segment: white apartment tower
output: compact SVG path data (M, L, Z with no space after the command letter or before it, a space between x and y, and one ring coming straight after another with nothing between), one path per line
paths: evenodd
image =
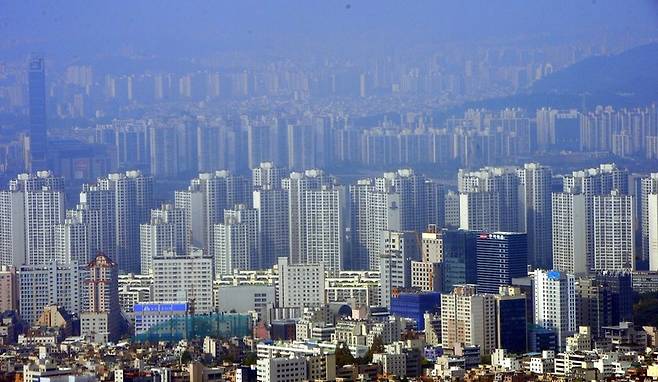
M652 173L647 177L641 179L641 203L640 207L641 219L641 248L642 252L640 257L645 261L650 261L650 249L651 247L649 239L650 235L649 230L651 223L650 219L651 213L649 204L649 200L654 194L658 194L658 172ZM656 265L658 269L658 262Z
M594 209L594 195L609 195L613 190L617 190L622 194L628 194L628 175L627 171L620 169L615 164L603 164L596 168L592 168L579 171L575 171L571 174L563 178L563 192L567 193L583 195L585 200L585 215L586 213L585 225L586 259L587 269L593 269L594 265L594 221L593 217Z
M254 189L264 189L262 188L280 189L282 180L287 176L286 169L281 167L276 167L273 162L268 161L266 162L261 162L258 167L252 168L252 183Z
M417 232L421 232L430 224L435 224L439 223L443 203L439 195L439 189L436 184L424 176L416 174L412 169L404 168L393 172L385 172L382 177L375 178L375 185L377 190L381 192L387 191L399 194L400 224L400 230L412 230Z
M594 258L593 271L616 271L625 270L630 271L635 270L635 220L634 197L629 195L622 195L618 190L614 190L608 195L595 195L593 201L594 239Z
M351 230L353 247L352 262L352 268L378 270L379 259L382 254L380 248L381 232L385 230L401 230L400 205L400 194L395 192L393 188L378 189L372 179L363 179L350 186Z
M21 267L19 273L20 296L19 301L19 312L22 319L26 322L32 324L39 316L47 305L59 305L71 314L79 314L81 307L82 299L80 271L77 264L59 264L53 261L47 264Z
M587 208L585 196L581 194L576 194L564 192L562 193L552 193L552 237L553 259L553 268L562 272L579 273L588 271L587 252Z
M325 176L321 170L308 170L303 173L292 172L288 178L283 181L284 188L288 190L289 200L289 219L290 259L292 264L323 264L327 270L342 270L344 251L344 240L345 228L344 223L345 203L344 188L334 185L333 178Z
M222 170L211 173L200 173L197 178L191 180L190 185L187 190L175 192L175 207L185 210L187 231L191 232L190 245L201 248L208 253L212 253L214 225L224 223L224 210L240 203L251 205L251 186L249 180L232 174L226 170Z
M69 263L74 262L80 264L85 264L89 262L91 258L89 242L89 228L82 220L79 214L76 214L75 211L69 211L73 213L66 212L68 216L62 224L55 226L55 260L60 263Z
M289 223L288 192L283 189L274 187L257 189L253 191L253 206L257 213L258 225L258 243L260 247L258 251L260 255L258 262L259 266L264 269L269 268L276 264L278 257L288 256L290 251L289 232Z
M658 193L653 193L648 195L647 196L647 210L645 214L647 216L648 234L647 242L649 253L648 251L649 270L654 271L658 271Z
M88 227L89 233L89 239L90 253L94 254L98 252L102 252L112 259L116 259L116 228L114 192L97 184L88 185L84 184L79 197L79 203L74 210L69 210L66 214L74 214Z
M151 218L149 223L140 225L140 248L141 270L142 274L151 274L153 270L152 262L153 258L162 256L167 251L171 251L184 256L187 252L189 245L187 228L185 224L185 210L177 208L170 204L165 204L159 209L151 210Z
M140 250L139 246L140 224L148 221L153 198L153 178L142 175L140 171L128 171L124 173L113 173L104 178L98 178L96 185L84 186L80 198L81 204L87 204L93 210L99 210L101 215L100 221L101 231L105 231L109 226L114 232L114 244L110 251L104 252L117 263L120 271L140 273Z
M278 259L278 295L280 307L302 307L319 306L325 304L325 267L321 264L291 264L288 258L283 257Z
M65 214L63 184L63 179L53 176L49 171L40 171L36 175L24 174L19 174L17 178L10 181L9 190L0 192L0 265L9 265L20 266L24 264L33 265L48 264L55 260L55 227L64 222Z
M153 301L158 302L185 301L193 303L194 311L199 314L211 313L213 307L212 300L213 266L212 256L205 256L202 250L193 248L188 255L177 255L169 250L161 257L153 258L154 277L153 288Z
M350 229L353 246L353 268L377 270L380 257L383 253L379 244L382 231L390 230L397 231L412 231L421 232L430 224L438 224L443 222L444 210L443 193L439 186L424 176L415 174L412 169L400 169L394 172L386 172L380 178L359 180L355 185L350 186L350 200L351 220Z
M567 273L556 271L536 270L533 273L534 322L535 324L546 329L553 331L557 336L560 349L564 349L566 345L566 339L574 333L577 325L576 318L575 276Z
M231 274L237 270L245 270L258 269L258 224L257 211L241 204L230 210L225 210L224 219L224 223L215 225L214 228L214 250L213 255L215 263L215 273L218 275L224 275Z
M461 194L460 199L460 227L464 229L513 232L519 232L520 228L519 219L519 179L516 168L510 167L486 167L477 171L470 171L460 170L458 174L458 189ZM470 214L482 215L478 218L470 218ZM464 196L472 193L479 195L470 197ZM488 210L487 214L480 211L484 209ZM475 207L470 204L477 204Z
M528 244L529 264L535 268L544 269L549 269L553 268L552 259L552 195L551 191L552 173L550 168L536 163L530 163L519 169L518 173L522 191L520 197L521 211L519 232L527 232Z

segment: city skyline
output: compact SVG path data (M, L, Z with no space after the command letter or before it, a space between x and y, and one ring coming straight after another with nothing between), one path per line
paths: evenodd
M300 0L219 2L207 0L90 2L29 0L0 4L0 382L175 382L558 381L649 381L658 379L658 6L653 0L542 0L346 1Z

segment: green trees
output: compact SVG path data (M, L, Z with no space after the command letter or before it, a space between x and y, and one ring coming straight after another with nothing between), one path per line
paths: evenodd
M347 365L351 365L355 363L355 359L351 353L347 345L341 342L337 346L335 354L336 356L336 366L341 367Z

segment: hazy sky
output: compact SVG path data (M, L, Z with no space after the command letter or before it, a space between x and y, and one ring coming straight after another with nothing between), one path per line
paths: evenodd
M69 0L0 0L0 48L3 56L22 55L35 49L51 54L75 56L115 53L122 47L141 54L174 55L198 55L220 50L256 50L266 48L287 50L304 47L339 51L343 49L360 49L362 44L386 49L444 42L482 41L515 42L520 36L559 39L572 39L587 36L638 34L655 35L658 27L658 1L652 0L434 0L430 1L282 0L265 1L249 0L218 1L202 0L117 0L107 1Z

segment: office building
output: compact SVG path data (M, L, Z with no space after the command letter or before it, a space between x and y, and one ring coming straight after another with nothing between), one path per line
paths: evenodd
M443 287L443 262L411 261L410 265L411 269L411 280L410 284L411 288L417 288L422 291L431 292L441 292Z
M460 200L461 198L459 192L449 191L445 193L444 207L445 217L444 216L445 224L445 228L450 229L458 229L460 226L460 221L461 217L460 210Z
M137 339L152 337L164 323L169 323L166 327L172 331L185 333L186 318L192 313L192 309L191 304L187 301L171 301L167 302L153 302L136 304L134 307L135 322L134 326ZM163 335L167 335L171 333L163 331Z
M242 313L253 312L257 313L258 319L266 319L268 316L268 309L276 305L276 289L274 286L262 285L239 285L237 286L221 286L216 289L215 298L215 306L217 311L222 312L232 312Z
M28 85L29 107L29 163L28 170L32 172L45 170L48 166L47 114L46 107L45 59L41 56L33 56L30 60L28 68Z
M299 358L273 357L259 358L257 362L257 380L264 382L279 382L284 381L297 382L301 382L307 379L307 362L305 358Z
M293 264L286 258L279 258L278 265L278 305L281 307L301 307L318 306L325 303L325 268L323 264Z
M380 283L379 272L356 272L346 271L349 273L342 273L336 276L329 276L325 278L326 303L333 303L338 302L343 303L349 303L353 306L379 306Z
M80 316L81 336L91 339L95 343L104 344L117 341L121 334L122 326L124 325L119 301L118 288L118 272L116 264L104 254L100 253L87 265L87 274L82 287L86 289L86 305L82 309Z
M425 329L425 323L424 316L426 313L433 314L438 314L441 307L441 294L436 292L400 291L392 294L391 298L390 313L393 315L410 319L414 321L418 330L421 331Z
M431 224L421 235L421 260L424 262L428 262L439 263L443 261L443 244L441 232L436 225Z
M496 316L496 329L497 349L504 349L510 353L517 354L524 354L527 350L527 310L528 300L526 295L522 293L520 289L516 287L501 287L498 294L495 296Z
M483 293L489 293L493 294L498 293L500 286L512 285L512 279L527 276L527 260L528 256L527 235L522 233L495 232L490 234L482 233L478 235L476 248L477 254L476 261L478 292Z
M454 347L461 343L479 346L481 356L489 354L496 348L496 322L495 299L494 295L476 293L476 285L465 284L455 286L452 292L441 295L441 323L442 343L444 347Z
M213 310L212 297L213 265L212 257L204 255L201 249L192 249L189 254L182 256L166 250L162 257L153 258L154 277L153 288L153 301L157 302L188 301L194 313L201 314L209 313Z
M598 272L587 275L578 275L575 280L577 325L589 327L593 338L599 338L603 336L602 327L617 325L621 322L632 320L633 293L630 273L620 272Z
M403 252L398 250L391 250L380 256L379 267L380 282L379 286L380 290L380 294L379 306L386 307L390 307L391 301L391 295L396 291L411 287L411 260L405 256Z
M451 292L454 285L467 283L472 284L477 283L477 239L478 233L464 230L442 230L443 252L443 292Z
M576 306L575 279L573 275L557 271L535 270L533 276L534 324L540 327L553 332L557 337L557 342L560 349L564 349L566 345L566 338L572 335L576 329Z

